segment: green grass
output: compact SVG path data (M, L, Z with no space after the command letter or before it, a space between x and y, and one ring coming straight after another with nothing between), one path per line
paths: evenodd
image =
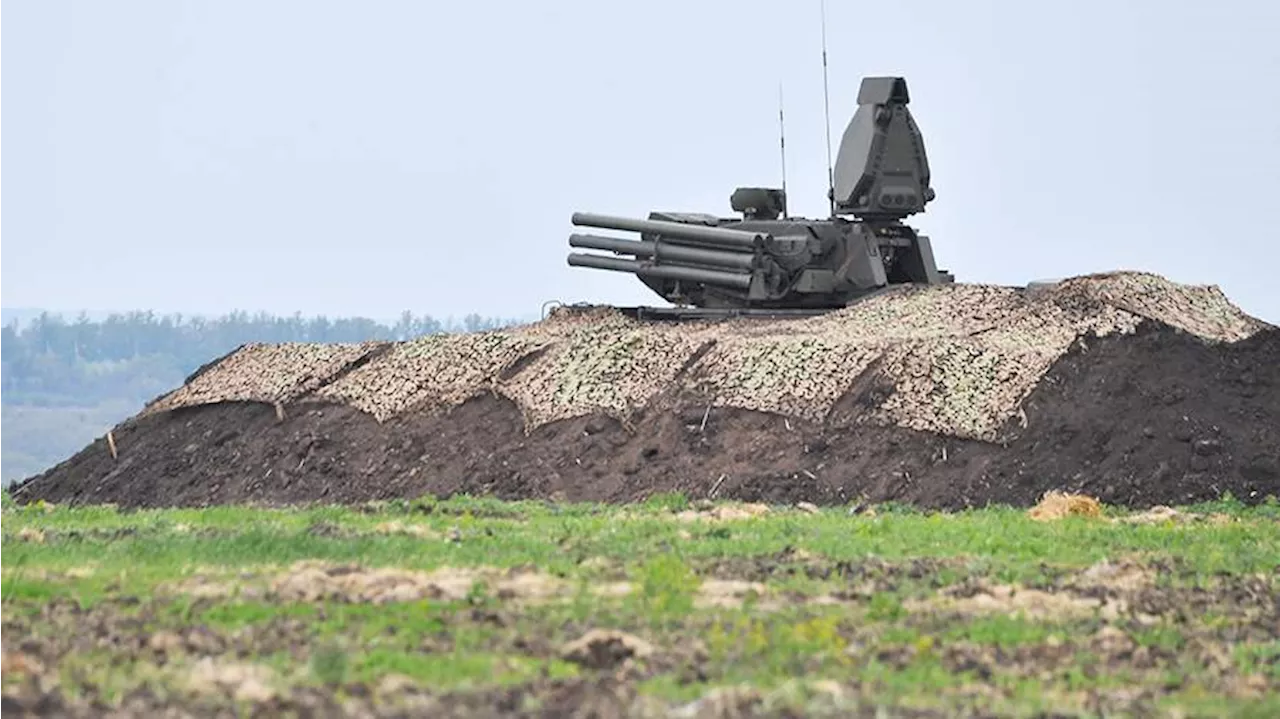
M1279 616L1280 504L1246 507L1229 499L1187 510L1223 514L1235 520L1126 525L1095 517L1036 523L1018 509L996 508L948 515L882 506L872 517L833 507L814 513L779 507L758 519L682 522L676 514L699 506L681 495L662 495L631 507L514 502L467 497L297 509L223 507L195 510L119 511L110 507L17 506L3 497L4 651L35 655L72 701L113 703L145 687L158 702L235 702L233 696L183 693L184 679L202 657L269 666L279 696L382 697L380 685L396 676L443 701L459 701L516 686L535 705L566 686L597 687L592 677L617 674L643 700L665 707L696 700L718 687L751 686L769 711L849 712L849 703L918 708L946 716L969 707L1017 715L1049 710L1071 713L1234 710L1243 715L1279 712L1280 654ZM423 594L378 604L347 598L288 602L272 588L300 560L428 572L449 568L493 569L461 596ZM1110 597L1109 612L1037 616L1005 610L971 615L926 603L948 596L958 603L997 584L1035 588L1057 598ZM597 628L619 630L650 644L653 654L601 669L566 655L564 645ZM551 600L503 595L501 570L521 569L565 584ZM1125 589L1090 582L1085 570L1104 560L1131 564L1148 577L1140 587ZM711 597L706 580L758 582L764 593ZM4 676L6 695L34 691L19 671ZM207 587L237 588L238 596L191 595L197 580ZM419 527L422 536L388 533L389 522ZM593 590L623 582L630 592L598 597ZM149 644L157 634L171 638L164 652Z

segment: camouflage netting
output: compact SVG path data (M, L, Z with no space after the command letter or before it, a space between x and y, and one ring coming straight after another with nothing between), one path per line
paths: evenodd
M382 420L413 409L457 405L485 387L509 397L523 409L528 427L600 411L621 417L659 397L685 396L704 404L774 412L820 421L869 368L894 389L864 420L978 439L995 440L1048 368L1076 342L1086 336L1133 332L1143 321L1157 321L1216 343L1247 338L1266 325L1242 313L1215 287L1187 287L1147 273L1114 273L1073 278L1039 291L966 284L904 289L826 315L800 320L682 324L640 323L606 308L557 312L543 322L501 331L425 338L396 344L371 356L378 343L344 346L292 345L245 347L150 409L154 411L185 405L240 400L283 402L315 399L347 403ZM349 369L367 355L368 363Z
M311 344L307 343L251 344L243 346L192 379L182 387L151 404L142 413L147 414L181 407L222 402L247 401L273 403L287 403L324 387L342 372L386 344L378 342L361 343Z
M398 344L376 360L350 372L316 392L316 398L349 404L382 420L410 410L459 404L479 390L490 385L518 360L544 345L546 341L498 332L470 335L432 335Z
M707 338L674 325L641 325L614 312L597 315L589 322L550 323L517 331L544 337L551 345L545 354L499 388L501 392L522 406L528 427L564 418L597 412L623 417L629 410L670 387L677 374L687 365Z

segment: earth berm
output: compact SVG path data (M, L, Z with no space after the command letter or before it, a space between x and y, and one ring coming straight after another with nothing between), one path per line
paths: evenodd
M1249 504L1280 493L1280 329L1237 311L1215 288L1183 286L1143 272L1076 277L1041 292L975 285L902 290L823 317L781 322L742 321L680 325L637 323L607 309L562 311L542 322L502 331L358 345L249 345L200 370L183 385L65 462L11 489L18 502L115 503L123 507L194 506L234 503L324 503L462 493L588 501L632 501L656 492L752 501L833 503L899 501L945 510L996 503L1030 506L1049 490L1082 491L1109 503L1135 507L1214 500L1228 493Z

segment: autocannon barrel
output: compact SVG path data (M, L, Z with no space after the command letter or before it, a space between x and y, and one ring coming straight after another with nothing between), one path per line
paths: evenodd
M607 229L655 233L667 237L746 249L753 248L767 238L767 234L734 229L656 220L646 220L578 212L571 217L573 225Z
M571 247L611 251L616 253L632 255L641 258L653 257L656 250L656 243L651 241L638 241L576 233L570 235L569 243Z
M628 272L639 276L688 281L743 289L747 289L751 282L751 275L723 271L673 265L647 265L635 260L603 257L579 253L571 253L568 257L568 265L615 271Z
M621 254L633 255L638 258L653 258L659 263L670 263L700 265L750 271L754 266L754 254L748 253L691 247L646 241L637 241L583 234L571 234L570 239L570 246L579 248L605 250Z

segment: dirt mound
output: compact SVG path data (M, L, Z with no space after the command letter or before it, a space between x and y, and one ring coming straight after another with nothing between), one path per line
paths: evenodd
M903 500L940 508L1004 502L1031 506L1048 490L1084 491L1107 502L1146 506L1216 498L1228 491L1249 502L1280 491L1280 331L1240 312L1215 288L1181 286L1150 274L1122 273L1076 278L1041 291L968 285L905 289L821 317L781 322L740 321L683 325L638 323L606 309L561 312L546 321L505 331L348 346L249 346L217 362L113 432L115 458L105 439L13 491L16 499L136 505L211 504L232 501L345 501L462 492L620 502L668 490L753 501Z

